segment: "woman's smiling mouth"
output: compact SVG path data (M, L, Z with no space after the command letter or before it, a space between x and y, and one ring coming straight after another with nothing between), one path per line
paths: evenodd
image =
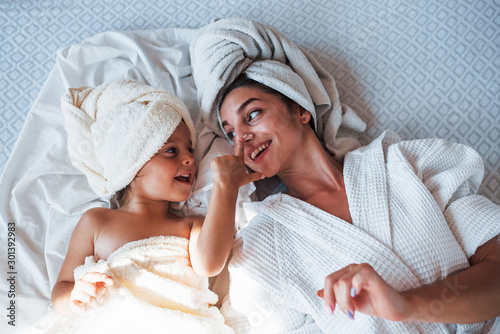
M250 158L255 161L257 157L269 147L272 141L270 140L262 144L253 150L250 155Z

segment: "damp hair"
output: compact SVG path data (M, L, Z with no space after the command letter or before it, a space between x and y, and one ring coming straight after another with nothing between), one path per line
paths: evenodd
M116 207L116 208L120 208L124 205L125 205L128 200L128 194L130 190L130 185L127 185L126 187L116 192L116 193L114 196L114 200Z

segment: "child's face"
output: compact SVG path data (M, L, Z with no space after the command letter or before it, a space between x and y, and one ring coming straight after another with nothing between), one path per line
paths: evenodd
M131 185L132 190L134 194L146 198L159 201L180 202L185 201L189 198L195 170L195 166L192 145L188 128L184 122L181 122L177 128L165 144L142 168L137 174Z

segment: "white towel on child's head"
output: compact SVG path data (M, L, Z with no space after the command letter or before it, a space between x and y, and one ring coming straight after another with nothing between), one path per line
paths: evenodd
M359 146L357 135L365 130L366 124L347 106L340 103L333 78L314 58L281 33L270 26L252 20L239 18L230 18L217 21L201 29L197 38L190 48L193 75L198 93L198 98L207 127L219 135L224 136L219 124L220 118L217 101L220 92L230 84L242 73L246 73L249 78L272 88L290 98L312 114L314 119L318 138L324 142L329 150L338 160L342 160L345 153Z
M128 185L139 171L164 144L183 120L190 130L192 143L195 146L196 135L194 126L186 106L180 99L168 92L136 81L124 79L105 83L93 88L86 87L71 89L61 100L61 105L65 118L65 129L68 135L68 151L73 165L85 174L93 191L101 198L107 199Z

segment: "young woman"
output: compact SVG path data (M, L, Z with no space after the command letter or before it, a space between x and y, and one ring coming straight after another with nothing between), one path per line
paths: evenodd
M407 333L500 332L500 249L498 238L500 231L500 207L482 196L475 195L483 176L483 164L478 154L468 147L436 139L401 141L396 134L386 131L367 146L361 148L357 137L367 126L353 110L340 102L333 77L308 53L274 28L263 23L246 19L231 18L219 20L203 28L191 46L193 74L205 123L212 131L231 140L244 140L245 165L269 177L278 175L288 190L244 207L254 219L237 233L229 268L231 277L230 294L221 309L237 332L358 333Z
M480 157L470 148L436 139L400 141L394 133L386 132L367 146L348 153L343 163L338 162L324 149L310 125L311 113L281 94L248 78L243 73L224 93L219 104L221 127L231 140L244 140L243 156L248 167L269 177L277 175L287 187L287 193L274 195L248 208L259 214L238 234L230 266L231 280L230 298L232 306L225 311L237 323L265 332L320 329L324 332L439 332L482 331L493 326L494 318L500 316L500 244L497 236L500 231L500 208L483 197L473 194L481 182L482 164Z

